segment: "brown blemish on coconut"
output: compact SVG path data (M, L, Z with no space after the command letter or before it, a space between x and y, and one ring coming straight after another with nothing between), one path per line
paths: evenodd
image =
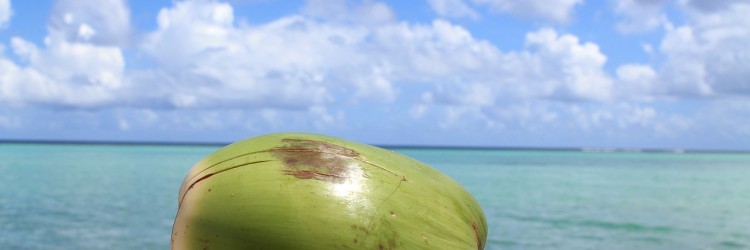
M297 139L283 139L284 146L271 149L271 154L283 163L284 167L281 171L285 174L293 176L299 179L312 179L336 183L343 183L349 176L350 168L359 167L358 162L360 160L359 153L351 149L330 143L321 141Z
M323 141L303 139L286 138L280 141L286 145L280 147L276 147L267 151L282 162L286 168L282 170L285 174L294 176L300 179L312 179L326 181L334 183L342 183L349 177L347 175L352 167L360 167L360 163L367 164L391 174L400 177L402 181L406 181L405 176L400 175L388 169L371 162L356 151L352 149Z

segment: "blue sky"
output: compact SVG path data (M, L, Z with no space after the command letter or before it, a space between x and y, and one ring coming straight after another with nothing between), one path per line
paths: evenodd
M604 147L750 150L750 15L750 3L738 0L629 0L613 1L553 0L299 1L243 0L148 1L94 0L32 1L0 0L0 139L201 142L229 142L269 132L302 131L328 134L372 144L532 147Z

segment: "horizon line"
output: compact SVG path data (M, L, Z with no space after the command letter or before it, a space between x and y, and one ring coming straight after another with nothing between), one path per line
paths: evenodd
M475 150L498 151L564 151L594 153L750 153L750 150L736 149L701 149L679 148L644 148L622 147L545 147L523 146L478 146L456 145L417 145L377 144L366 144L388 149L424 149L447 150ZM100 140L41 140L27 139L0 139L0 144L41 144L64 145L101 145L124 146L206 146L223 147L231 144L234 142L222 142L176 141L132 141Z

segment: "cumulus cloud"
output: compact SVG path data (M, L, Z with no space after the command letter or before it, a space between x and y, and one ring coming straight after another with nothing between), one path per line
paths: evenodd
M626 99L632 99L637 98L643 101L651 100L655 94L658 84L657 80L658 74L651 66L639 64L627 64L619 66L616 70L617 86L615 87L619 98Z
M95 46L79 43L69 43L61 39L60 35L52 34L46 38L46 48L42 50L29 42L17 37L11 39L14 52L33 69L55 80L71 81L71 85L84 85L101 86L111 88L117 88L122 86L122 78L124 66L124 59L119 49L112 47Z
M51 29L61 33L67 41L84 41L93 43L99 45L123 45L129 42L130 28L130 18L129 9L123 0L62 0L56 2L49 24Z
M10 0L0 0L0 28L2 28L6 26L10 19L12 15L12 11L11 4Z
M524 50L504 53L491 46L482 51L484 60L472 64L477 68L466 68L460 71L452 72L454 76L462 76L454 81L439 85L431 95L437 103L479 105L485 106L527 99L548 99L562 101L603 101L612 98L613 82L603 69L607 59L601 52L596 44L581 42L576 36L568 34L559 34L550 28L527 33Z
M601 70L607 58L593 44L581 43L577 37L567 34L557 34L554 30L544 29L527 34L525 50L518 52L498 53L497 58L506 59L505 63L495 63L491 65L522 65L527 68L505 71L499 70L503 76L489 79L503 79L490 84L441 86L423 97L424 102L449 104L449 108L414 106L413 113L421 118L434 113L446 113L443 124L455 124L465 120L486 124L486 128L521 128L525 131L531 131L550 120L555 128L565 127L575 131L581 129L587 133L621 135L629 131L637 131L660 138L671 138L692 131L709 131L732 127L734 132L721 135L719 141L731 138L730 134L741 134L748 129L737 115L746 105L745 99L750 91L750 55L742 46L750 43L750 19L745 13L750 13L750 4L728 1L722 5L697 8L694 1L682 1L687 17L684 24L675 25L666 20L661 21L665 31L658 48L650 48L651 54L660 60L652 64L625 64L616 66L613 76ZM681 114L662 111L651 103L667 100L671 102L688 99L705 103L707 107L695 113ZM563 97L596 100L601 102L553 102ZM575 79L599 79L591 82L599 85L576 84ZM635 1L626 3L656 6L662 2L647 3ZM528 84L511 84L514 79L522 79ZM721 121L719 125L711 125L701 121ZM584 77L578 77L572 72L587 72ZM728 107L735 111L722 112L720 107ZM662 16L661 10L654 10L653 16ZM565 124L574 120L576 124Z
M608 58L599 50L598 45L589 42L581 43L577 37L569 34L559 35L553 30L544 29L537 32L528 34L526 38L526 47L539 57L532 59L540 69L545 71L539 73L547 78L542 81L549 83L549 88L552 92L553 97L604 100L611 98L612 81L602 69Z
M53 35L47 37L47 43L45 48L39 48L35 45L25 40L15 37L11 39L13 50L27 65L18 65L7 59L0 58L0 87L3 100L20 104L29 103L85 107L92 107L110 103L116 99L112 91L122 87L122 78L124 67L124 59L119 49L112 47L99 47L86 44L64 42L59 36Z
M515 14L516 15L557 22L568 22L575 6L581 4L583 4L584 0L530 0L524 1L502 0L473 0L473 2L479 5L487 5L493 10L498 12Z
M750 78L750 53L742 47L750 42L750 19L746 14L750 9L750 3L732 0L718 1L686 0L680 1L675 5L684 13L686 18L683 24L675 25L666 17L663 9L666 1L661 0L651 1L628 0L617 1L615 11L624 18L618 25L619 31L628 32L644 31L659 27L664 27L664 35L656 50L649 45L645 47L646 52L661 59L657 65L620 65L615 75L622 80L618 85L621 94L630 93L630 96L666 96L688 98L733 95L747 95L750 91L750 85L745 79Z
M40 85L19 84L20 79L5 81L6 95L41 102L88 106L119 104L126 105L163 105L180 108L221 107L263 108L270 107L302 110L338 103L392 103L399 98L400 90L410 83L425 86L431 103L488 106L514 99L533 98L564 100L609 100L612 96L612 81L603 70L606 59L596 44L581 41L572 34L559 34L553 29L540 29L527 35L524 51L503 52L489 42L474 38L467 29L444 20L436 20L427 25L395 21L391 10L381 3L367 2L354 7L342 2L309 2L300 15L287 16L267 23L255 25L237 24L232 6L218 1L183 1L160 11L157 18L158 29L146 34L138 48L154 59L158 67L147 70L127 70L121 49L101 43L89 42L107 30L81 20L73 40L68 26L53 26L42 48L20 38L13 38L13 52L27 64L16 65L7 60L7 76L31 78ZM327 19L324 13L341 11L341 7L355 9L360 14L349 16L332 16ZM74 92L90 91L86 98L74 98ZM97 16L78 11L74 16ZM39 93L32 93L35 88L52 90Z
M265 24L253 26L239 26L234 23L231 5L217 2L180 2L173 8L162 10L159 15L159 28L149 35L143 46L172 78L184 74L191 74L196 81L181 81L188 87L177 89L172 95L175 106L204 105L221 102L251 105L274 105L300 108L342 101L391 103L398 97L398 84L442 82L449 86L466 82L476 82L475 86L490 88L479 84L489 83L496 74L493 65L509 60L488 42L475 39L466 29L439 19L428 25L381 20L376 26L371 21L355 22L348 18L334 17L330 20L304 15L288 16ZM322 7L306 6L306 11L318 13L342 7L327 3ZM588 96L587 90L575 88L573 95ZM573 76L571 83L588 84L585 80ZM570 68L572 74L583 76L586 72ZM368 3L379 13L380 4ZM485 104L491 102L492 96L483 98ZM574 56L596 47L574 52Z
M79 107L97 107L114 103L119 101L115 91L124 87L124 79L125 61L120 48L115 46L93 44L87 41L98 34L92 27L103 27L94 22L106 22L102 19L91 19L91 26L83 22L77 23L75 31L70 27L56 25L53 17L48 34L44 40L44 46L40 47L20 37L11 38L11 50L21 62L17 63L0 55L0 95L4 101L17 105L32 104ZM52 16L68 16L67 25L88 19L74 19L78 17L89 17L88 11L103 11L99 9L76 9L78 6L71 2L61 1ZM69 5L76 6L75 11L68 9ZM106 34L107 30L101 29L102 33Z
M709 13L694 13L685 25L674 27L669 27L660 45L660 51L666 59L665 63L660 68L660 81L664 84L662 92L680 95L707 96L746 94L750 93L750 65L750 51L744 48L750 43L750 18L747 14L750 10L750 4L741 4L737 3L726 9Z
M170 77L186 80L169 94L175 106L215 106L219 105L242 106L269 106L299 108L325 103L332 98L326 87L328 83L326 68L345 64L344 58L347 51L344 47L347 38L353 38L346 29L322 27L319 23L300 16L286 17L258 27L239 27L234 23L232 7L225 3L202 1L176 3L174 8L162 9L159 14L158 29L149 34L142 48L153 56ZM340 45L335 38L339 38Z
M159 66L155 72L144 74L136 82L160 82L163 88L151 90L154 99L164 95L170 106L183 108L204 107L247 108L265 110L263 117L281 118L276 108L304 111L319 117L316 127L340 123L345 115L326 107L363 103L392 104L402 98L402 90L416 87L424 90L411 112L414 117L422 118L440 110L431 107L435 105L449 107L448 118L440 123L445 129L472 120L494 124L490 118L463 119L469 117L490 117L484 110L521 100L536 99L569 102L605 101L613 98L613 81L602 68L608 59L594 43L582 41L576 36L545 28L528 33L523 50L504 52L489 42L476 38L465 28L440 19L424 24L396 21L382 3L370 2L360 6L351 6L341 2L309 2L300 14L288 16L263 24L243 25L235 21L231 5L214 1L186 1L161 10L158 17L158 28L147 35L140 48L154 58ZM340 11L349 7L365 14L368 9L381 14L328 16L323 13ZM556 112L546 112L544 122L556 119ZM511 113L517 115L534 113L530 111ZM358 22L357 16L365 19Z

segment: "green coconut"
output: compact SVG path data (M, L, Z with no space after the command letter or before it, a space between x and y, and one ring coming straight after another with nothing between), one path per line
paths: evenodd
M252 138L229 145L210 155L193 166L182 183L179 193L179 207L173 227L172 249L484 249L487 233L487 223L481 208L475 199L458 183L434 169L416 160L389 150L322 135L295 133L278 133Z

